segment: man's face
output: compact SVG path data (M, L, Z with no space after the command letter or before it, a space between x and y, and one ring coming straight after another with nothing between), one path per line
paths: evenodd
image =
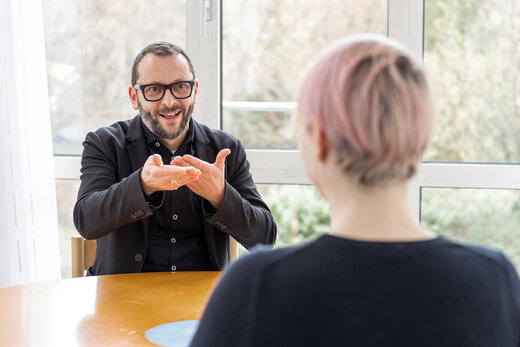
M141 91L135 89L130 86L130 96L134 109L139 109L140 114L145 125L160 139L174 140L180 137L183 139L187 132L188 128L187 126L191 117L196 99L198 85L197 80L193 87L192 93L190 97L185 99L176 99L169 90L166 90L162 100L150 102L146 100ZM182 55L177 55L157 56L151 53L147 53L139 63L137 68L138 74L137 84L143 85L156 83L159 84L169 84L180 81L189 81L193 79L188 63Z

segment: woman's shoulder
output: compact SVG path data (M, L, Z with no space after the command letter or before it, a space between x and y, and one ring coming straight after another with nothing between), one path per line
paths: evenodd
M456 254L469 260L473 259L474 261L487 263L493 266L505 267L509 270L513 266L509 260L504 254L503 252L498 249L471 243L467 242L458 241L445 238L446 242L446 247Z
M252 248L250 252L240 257L236 262L232 263L229 269L233 268L249 271L253 269L260 269L268 267L292 255L308 248L315 241L304 244L273 249L269 246L265 245L258 245Z
M249 253L242 256L235 262L226 267L223 277L230 281L250 282L252 284L262 278L267 274L272 274L275 269L286 271L302 265L302 262L311 261L318 253L323 252L323 247L319 246L324 243L324 238L321 237L315 240L298 245L282 247L273 249L269 246L259 245L252 248Z

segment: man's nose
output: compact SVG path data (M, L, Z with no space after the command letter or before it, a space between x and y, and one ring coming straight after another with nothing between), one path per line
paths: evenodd
M177 100L173 95L170 89L165 90L165 94L162 99L162 103L167 106L171 107L173 105L177 102Z

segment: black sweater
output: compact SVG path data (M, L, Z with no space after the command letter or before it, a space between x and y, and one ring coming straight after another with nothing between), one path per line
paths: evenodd
M455 346L520 347L520 284L518 276L512 265L501 252L473 245L458 243L442 237L427 241L413 242L362 242L327 235L305 245L273 250L259 250L241 258L226 271L211 297L191 346Z

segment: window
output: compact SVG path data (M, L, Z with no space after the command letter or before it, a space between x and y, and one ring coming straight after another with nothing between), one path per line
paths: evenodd
M275 247L279 247L302 243L313 239L318 236L329 232L330 220L329 204L321 197L316 189L310 185L289 185L267 184L259 184L258 189L265 202L269 207L274 218L277 224L278 234Z
M448 236L457 240L484 245L490 247L501 249L515 264L518 269L520 265L520 239L518 230L518 220L520 220L520 190L484 189L422 188L421 220L427 228L439 234Z
M117 121L131 118L138 113L132 109L128 94L131 66L136 55L146 45L154 41L164 40L173 42L186 47L186 24L185 4L183 0L117 1L104 1L100 0L80 1L43 0L44 29L54 149L54 154L81 154L83 141L87 132L109 125Z
M56 154L75 154L67 157L56 155L55 162L62 230L72 230L70 205L74 202L79 174L81 144L86 132L135 115L127 99L130 66L137 51L150 41L162 39L183 44L192 58L200 84L194 117L205 124L231 132L245 144L253 175L261 193L272 210L280 229L277 247L302 242L311 238L304 223L314 224L315 237L324 232L328 213L326 204L308 184L290 129L290 118L294 110L297 88L308 63L326 45L336 39L355 32L373 32L385 34L401 42L419 59L423 60L436 88L438 110L436 132L419 171L410 188L410 202L416 216L433 230L464 240L505 247L506 253L518 263L517 247L510 240L518 222L515 198L520 187L519 147L517 143L519 128L517 78L519 74L516 41L519 31L517 1L477 0L460 1L442 0L373 0L369 1L331 0L325 5L315 0L293 1L265 1L211 0L207 11L200 7L206 2L193 1L103 2L95 0L80 4L44 0L45 33ZM472 231L463 235L461 225L476 225L480 223L497 232ZM306 209L294 197L307 201L320 212L308 221ZM498 207L493 220L482 218ZM471 209L459 208L460 204L471 205ZM449 213L454 210L461 210L458 216Z
M429 72L437 94L436 131L431 144L424 157L425 162L413 186L413 198L420 196L421 219L426 226L437 232L451 236L456 239L500 248L519 266L520 260L518 253L520 249L515 241L519 223L518 215L519 165L502 165L490 163L519 163L518 141L519 119L517 113L519 92L516 81L519 77L517 43L519 25L516 1L504 2L491 0L467 1L425 0L424 5L424 63Z
M74 1L42 0L43 12L46 56L54 151L56 155L77 155L67 157L57 156L56 172L57 176L56 187L57 191L62 278L70 277L71 259L70 241L73 234L77 234L72 221L72 211L79 187L79 158L86 133L111 124L117 121L131 118L138 113L132 109L128 94L131 69L135 56L146 45L154 41L163 40L174 42L183 47L186 47L186 6L184 0L116 1L109 2L97 0L78 2Z
M518 44L520 28L520 15L517 9L518 1L479 0L461 1L427 0L425 4L424 43L424 63L430 72L437 90L438 99L437 126L433 142L425 156L425 160L438 161L516 163L520 162L520 109L520 73Z
M325 46L351 33L372 32L387 35L387 0L357 1L333 0L323 7L321 1L311 0L297 2L256 0L252 1L224 0L222 7L222 128L239 138L246 148L250 148L248 158L257 171L253 173L257 183L275 183L259 185L259 190L272 212L278 227L278 235L275 247L291 245L308 241L328 231L329 225L328 205L312 186L278 183L306 183L296 150L296 140L291 131L291 118L296 105L296 92L308 64Z
M269 0L242 1L238 0L226 0L222 2L222 15L222 123L223 129L239 137L246 147L267 148L296 148L296 142L291 133L291 118L295 105L296 95L300 81L310 61L326 46L334 41L352 33L365 32L387 33L387 0L360 1L352 0L330 0L325 7L320 0L309 0L297 2Z

